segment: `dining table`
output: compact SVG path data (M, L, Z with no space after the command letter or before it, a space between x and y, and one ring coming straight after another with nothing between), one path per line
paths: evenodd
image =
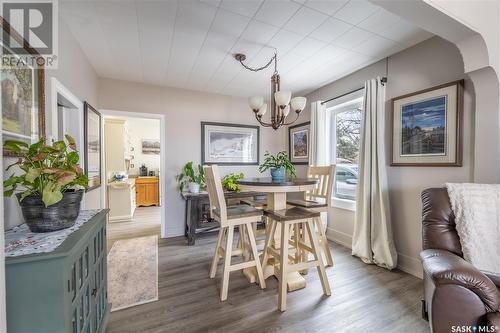
M253 191L267 194L267 210L282 210L287 208L287 193L311 191L318 185L318 180L314 178L287 178L281 181L274 181L269 177L261 178L244 178L236 181L242 191ZM291 272L288 277L288 290L292 291L304 288L307 284L304 278L299 272ZM244 275L252 282L255 282L256 276L255 270L250 268L243 271ZM264 278L266 279L272 275L275 275L275 270L272 266L271 269L264 271ZM274 236L275 244L279 244L280 231L278 227Z

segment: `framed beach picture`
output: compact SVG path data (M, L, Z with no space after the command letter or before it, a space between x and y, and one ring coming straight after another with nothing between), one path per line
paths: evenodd
M461 140L463 105L463 80L445 84L392 99L392 166L462 166Z
M96 188L100 187L101 183L101 169L102 165L101 158L102 137L101 128L101 114L89 104L85 101L84 106L84 113L85 121L84 125L85 169L85 173L89 179L89 191Z
M206 122L201 122L201 131L202 164L235 165L259 165L259 160L260 129L259 126L243 125L222 123Z
M289 127L289 155L290 161L294 164L308 164L309 156L310 122L300 124Z
M45 137L44 92L44 67L35 68L29 65L16 61L17 56L6 46L0 43L0 47L2 47L2 67L0 71L1 95L2 121L2 140L16 140L31 144L37 142L41 137ZM22 45L23 45L23 38L12 29L8 29L7 31L13 40ZM4 156L16 156L16 153L4 151ZM34 55L39 54L28 46L27 51ZM6 30L6 22L0 17L2 28Z
M154 139L142 139L142 153L145 154L150 154L159 155L160 153L160 140Z

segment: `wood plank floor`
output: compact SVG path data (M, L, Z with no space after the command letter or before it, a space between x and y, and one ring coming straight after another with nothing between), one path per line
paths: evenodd
M222 274L220 265L215 279L208 279L209 265L215 245L215 234L200 237L195 246L188 247L184 238L161 239L159 243L159 301L119 311L112 313L107 329L109 333L138 332L333 332L429 332L428 323L420 317L420 301L422 293L422 281L399 270L391 272L372 265L366 265L350 255L350 250L334 243L330 244L335 263L335 267L326 269L332 289L332 296L324 297L316 270L311 270L306 277L308 287L288 294L288 310L283 313L277 312L277 281L272 277L267 280L267 289L262 291L256 284L249 284L239 271L231 273L227 302L219 302L219 290Z
M107 245L108 253L115 241L122 239L153 235L157 235L160 236L161 222L161 207L138 207L135 211L132 221L128 222L109 222L107 226Z

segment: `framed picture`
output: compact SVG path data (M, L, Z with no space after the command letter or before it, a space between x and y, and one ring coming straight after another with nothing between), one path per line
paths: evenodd
M392 99L392 166L462 166L462 149L461 145L462 135L463 95L463 80L445 84Z
M309 158L309 151L310 129L310 122L300 124L289 127L289 155L290 161L294 164L308 164Z
M259 165L259 160L260 130L259 126L243 125L222 123L206 122L201 122L201 131L202 164L237 165Z
M89 179L89 191L96 188L100 187L101 183L101 169L102 165L101 160L102 135L101 130L101 114L89 104L85 101L84 106L84 131L85 163L85 173Z
M25 142L31 144L38 141L41 137L45 137L45 119L44 108L45 104L44 91L44 67L34 68L27 64L23 65L16 62L15 66L3 65L0 74L1 89L2 125L2 140L16 140ZM21 45L25 45L27 52L34 55L38 55L38 53L28 45L20 35L9 26L7 22L0 18L0 23L4 31L9 34L12 39ZM17 58L17 56L7 47L0 42L2 49L2 61ZM4 156L17 156L12 152L4 152Z
M160 153L160 141L156 139L142 139L142 153L145 154L152 154L159 155Z

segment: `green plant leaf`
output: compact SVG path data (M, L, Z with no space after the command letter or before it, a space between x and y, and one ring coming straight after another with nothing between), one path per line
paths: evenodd
M28 191L24 191L21 195L19 199L20 203L21 202L28 196L32 194L32 192L27 190Z
M15 188L11 188L9 189L4 191L4 196L7 197L11 197L15 190Z
M76 144L75 140L71 135L67 134L66 133L65 137L68 142L68 146L73 150L76 150Z
M61 152L62 152L66 151L67 147L66 143L63 141L55 141L52 146L57 150Z
M28 171L25 176L25 180L30 183L33 183L37 177L39 177L41 173L41 170L38 168L29 168Z
M46 207L57 203L62 200L63 196L63 195L59 186L53 182L49 182L44 188L42 194L42 200L44 203Z
M77 164L79 160L79 156L77 152L75 151L68 153L66 157L67 161L68 164L73 166Z

